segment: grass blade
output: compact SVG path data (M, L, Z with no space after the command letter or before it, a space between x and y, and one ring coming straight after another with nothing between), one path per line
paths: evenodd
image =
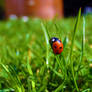
M12 92L10 91L14 92L15 90L11 88L7 89L4 89L0 90L0 92Z
M33 77L33 73L29 63L29 58L27 56L27 68L29 73L31 77ZM32 80L31 79L32 87L33 92L36 92L35 86L35 82Z
M70 61L71 59L71 58L73 50L74 43L76 31L77 31L78 27L81 14L81 8L80 8L78 16L76 22L73 33L72 37L72 41L71 44L72 42L71 46L70 57Z
M80 67L83 60L84 53L85 47L85 17L83 17L83 28L82 35L82 39L81 50L80 61L78 65L78 70L77 70L78 72L81 68Z
M81 14L81 8L80 8L78 16L76 22L73 33L71 46L70 57L70 62L72 74L74 81L75 86L77 91L79 92L79 91L75 77L74 73L73 62L71 59L72 59L72 55L74 43L75 35L78 28L79 23Z
M6 72L9 76L10 78L13 82L13 83L19 92L25 92L25 91L16 73L12 67L12 66L7 65L7 66L3 64L0 64L2 67Z
M49 62L49 39L48 35L50 34L48 34L46 29L43 23L41 23L42 30L45 36L46 42L46 62L47 66Z
M85 51L85 17L83 15L83 38L82 36L83 40L83 48Z

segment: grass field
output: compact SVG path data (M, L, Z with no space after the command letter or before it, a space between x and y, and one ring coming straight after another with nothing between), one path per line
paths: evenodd
M52 92L92 92L92 15L87 15L84 19L81 16L77 30L73 30L76 22L76 18L71 17L71 18L60 19L60 20L56 19L48 21L37 19L29 19L26 22L22 19L13 20L3 21L0 22L0 92ZM64 44L64 49L61 55L54 55L52 50L49 44L48 43L49 38L48 37L48 33L50 37L57 37L61 39Z

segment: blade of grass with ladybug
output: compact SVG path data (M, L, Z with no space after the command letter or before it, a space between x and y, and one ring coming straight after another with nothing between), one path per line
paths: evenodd
M78 28L78 25L80 20L81 12L81 8L80 8L76 22L73 33L72 37L71 46L70 50L71 49L70 51L70 55L68 60L69 60L71 68L70 73L71 71L72 75L77 92L78 91L79 91L76 80L74 73L73 62L71 58L72 58L72 55L74 43L75 35ZM66 61L63 55L63 51L60 55L56 56L55 56L57 63L58 64L60 69L62 70L63 74L61 75L60 73L60 76L64 75L64 79L63 80L64 82L57 88L55 92L57 92L57 90L64 89L62 87L63 83L67 80L67 70ZM45 27L43 23L41 23L42 29L45 35L46 43L47 47L46 45L47 50L46 55L46 62L50 63L49 62L49 41L50 37L48 32ZM67 37L65 37L63 41L64 48L65 50L65 46L67 45ZM52 70L53 71L56 73L57 73L57 71L52 69L51 65L50 67ZM55 24L56 29L58 30L57 24ZM62 61L64 62L61 62Z

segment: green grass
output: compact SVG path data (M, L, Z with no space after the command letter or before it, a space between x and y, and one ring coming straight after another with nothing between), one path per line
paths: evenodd
M22 21L24 20L22 19L3 21L0 22L0 92L14 92L12 91L19 92L79 92L91 92L92 90L92 38L92 24L91 19L92 21L92 15L88 15L84 17L82 15L80 18L80 12L79 14L78 21L76 20L76 16L75 18L71 17L71 18L60 19L60 20L56 19L47 21L38 19L30 19L26 22ZM64 49L61 55L54 55L48 40L52 37L57 37L61 39L64 45Z

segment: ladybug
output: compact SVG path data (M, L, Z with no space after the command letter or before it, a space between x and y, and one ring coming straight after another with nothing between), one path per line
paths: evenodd
M51 41L49 41L55 55L56 54L61 54L61 53L63 50L63 42L62 44L61 40L57 39L59 38L54 37L49 40Z

